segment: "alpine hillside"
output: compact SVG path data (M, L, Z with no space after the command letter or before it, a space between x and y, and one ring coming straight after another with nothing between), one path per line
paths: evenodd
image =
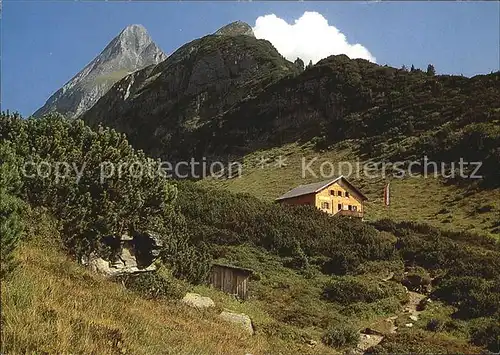
M152 64L156 64L167 58L162 51L154 42L142 25L130 25L121 31L119 35L113 39L99 55L95 58L83 69L48 99L44 106L37 110L33 115L37 117L53 111L60 113L70 118L78 117L90 108L110 89L113 84L128 74Z
M83 118L87 123L107 125L126 133L134 145L152 155L173 158L208 156L242 156L256 150L281 146L288 143L314 141L318 149L324 149L340 141L355 140L359 155L372 158L411 159L427 154L430 159L457 159L460 153L468 161L483 160L485 172L489 181L495 184L498 169L498 128L500 87L498 83L500 72L468 78L460 76L435 75L433 67L429 71L399 69L378 65L362 59L351 60L345 55L331 56L304 70L301 61L289 62L267 41L248 36L223 35L207 36L184 45L164 62L138 71L118 82Z
M0 297L1 301L0 354L266 355L500 354L500 72L470 77L437 74L432 64L424 68L399 69L337 54L304 66L304 58L285 58L269 41L260 39L260 29L238 20L186 44L166 58L141 25L128 26L104 51L58 92L32 118L0 111ZM175 19L193 25L186 16ZM425 157L437 165L421 164ZM160 25L169 18L159 13Z
M499 234L498 215L500 144L499 118L500 72L469 78L455 75L437 75L432 64L425 70L381 66L362 59L351 59L344 55L331 56L305 68L302 60L298 59L293 63L281 56L270 42L247 35L249 28L238 22L224 27L212 35L197 39L179 48L164 62L138 71L121 80L81 118L92 126L103 124L126 134L133 145L150 155L173 161L205 158L243 161L246 167L241 179L217 180L217 185L238 192L247 192L270 201L297 185L319 180L310 175L307 182L300 174L301 158L319 157L316 170L321 162L360 161L422 161L425 155L429 160L448 164L459 161L482 162L480 179L459 179L447 177L436 179L401 179L395 182L394 206L389 217L401 220L411 219L448 228L463 229ZM370 197L368 219L387 217L380 200L387 177L368 179L353 177ZM287 167L280 169L261 169L254 166L261 156L272 158L280 155L288 157ZM419 201L419 213L415 213L414 205L407 201ZM469 165L467 174L473 173L474 166ZM473 201L466 196L475 196Z

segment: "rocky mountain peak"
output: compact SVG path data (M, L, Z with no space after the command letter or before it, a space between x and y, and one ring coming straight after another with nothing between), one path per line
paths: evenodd
M233 36L244 35L248 36L255 37L251 26L244 22L240 21L235 21L221 28L217 31L216 30L215 35L224 36Z
M144 26L136 24L130 25L123 29L120 33L115 39L119 43L127 48L133 48L133 47L137 49L141 47L146 46L153 42L146 29Z
M134 35L143 35L143 34L147 35L147 31L145 27L143 25L139 24L131 24L133 25L129 25L122 30L118 36L119 37Z
M166 59L166 56L151 38L144 26L134 24L126 27L108 44L100 54L91 61L88 65L48 99L44 106L35 112L33 116L39 116L51 112L58 112L71 118L76 118L92 107L116 82L132 72L153 64L157 64Z

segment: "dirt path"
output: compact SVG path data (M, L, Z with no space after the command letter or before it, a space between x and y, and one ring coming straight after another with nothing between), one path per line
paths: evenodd
M426 296L417 292L409 291L408 294L409 298L408 302L400 313L377 322L375 328L383 328L385 331L380 331L370 328L365 329L360 335L360 341L357 347L357 353L362 353L371 347L379 344L384 338L384 334L396 333L398 328L395 324L396 320L401 316L409 315L411 322L404 324L409 327L413 326L413 322L417 320L420 313L417 309L419 304Z
M411 313L409 314L417 316L421 313L417 309L418 305L422 300L426 298L426 296L422 294L411 291L409 291L409 301L406 305L404 309L404 312Z

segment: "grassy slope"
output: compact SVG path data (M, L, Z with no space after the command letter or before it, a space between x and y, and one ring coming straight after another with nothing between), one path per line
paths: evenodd
M96 84L109 83L112 85L123 78L127 75L128 75L129 71L125 69L124 69L103 75L96 77L95 81L91 84Z
M2 283L3 342L2 351L16 354L36 352L55 354L69 353L104 354L243 354L247 352L262 354L268 346L267 341L261 337L250 338L235 329L217 321L214 314L208 314L203 317L197 312L174 302L145 300L123 288L85 270L53 249L31 244L24 244L19 251L19 257L22 267L13 276L11 281Z
M36 238L22 244L17 253L19 267L10 280L2 283L2 351L15 354L24 353L145 354L222 354L226 355L243 354L287 354L291 352L307 355L317 355L339 354L339 350L326 347L320 343L313 347L306 345L306 339L320 340L321 331L317 326L301 327L283 323L285 317L288 323L303 322L309 319L335 319L341 311L356 321L357 328L361 329L398 310L392 308L396 303L390 300L341 310L337 306L319 300L321 276L307 279L283 267L277 259L249 247L227 248L228 259L254 268L260 276L258 280L253 280L250 285L254 298L243 303L205 286L196 286L194 291L210 297L217 303L216 310L200 312L187 307L174 300L146 300L122 287L86 270L66 257L56 246ZM249 337L235 327L218 321L215 314L223 308L245 313L251 316L257 334ZM450 334L453 344L462 341ZM459 338L463 339L467 336L459 333Z
M354 175L350 179L370 198L366 205L366 220L375 220L388 217L398 221L407 220L428 223L446 229L465 230L499 236L498 221L498 214L500 210L500 189L476 191L472 188L462 188L452 184L446 184L442 181L431 176L427 178L422 177L401 179L391 178L391 207L386 209L383 205L383 187L389 179L375 178L363 178L362 173L359 178ZM231 191L248 193L265 200L273 200L295 186L312 182L326 180L319 175L321 162L331 161L336 169L335 174L341 172L336 168L339 161L356 161L355 154L349 144L336 145L332 150L316 153L309 144L302 145L291 144L278 148L260 151L248 155L243 159L244 165L241 177L223 180L203 180L201 184L226 188ZM279 168L273 165L262 169L257 163L262 156L274 161L278 156L286 157L286 166ZM312 166L312 170L318 174L317 178L308 173L306 177L301 176L302 157L308 162L315 157L320 157ZM345 176L348 168L343 168L342 172ZM487 211L480 211L485 207ZM327 173L331 170L324 169Z
M263 302L240 303L224 294L200 285L194 290L215 299L216 309L202 312L189 308L174 300L147 300L100 276L92 273L69 259L59 248L54 238L58 234L42 220L35 231L30 232L29 240L21 244L16 253L19 266L10 279L2 283L2 352L15 354L24 353L138 354L255 354L285 354L290 349L302 354L336 354L334 350L321 345L311 348L300 339L283 339L270 333L269 329L276 328L276 321L269 315ZM217 313L223 308L244 312L253 318L257 333L253 336L246 335L236 327L217 320ZM279 275L297 281L297 275L284 275L282 266ZM291 334L297 333L299 329L292 329Z
M401 300L395 296L382 299L372 303L356 303L346 307L321 299L322 287L329 277L316 272L303 274L283 266L283 260L255 247L242 245L234 246L219 246L224 261L254 269L256 273L249 285L251 298L243 304L222 293L204 286L195 286L194 291L210 297L216 302L216 309L202 312L191 309L174 300L147 300L87 270L69 259L57 245L58 233L45 219L32 220L27 240L21 244L16 256L20 265L9 280L2 283L2 352L15 354L22 353L147 354L291 354L338 354L337 350L325 347L320 343L313 347L306 345L309 338L318 342L326 326L349 321L358 329L362 329L401 311ZM250 315L257 333L252 337L217 319L217 312L225 308ZM434 339L448 339L450 343L442 346L463 346L468 336L466 330L441 334L424 333ZM451 322L451 307L436 310L429 308L416 328L425 328L428 319L436 317ZM356 275L358 279L372 282L387 276L378 273Z

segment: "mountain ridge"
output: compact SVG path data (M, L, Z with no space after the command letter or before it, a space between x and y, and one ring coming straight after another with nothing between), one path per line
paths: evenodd
M411 71L378 65L362 59L351 59L345 55L333 55L304 70L282 57L269 42L246 36L206 36L180 48L166 61L158 65L148 73L148 69L137 72L135 77L142 77L142 84L134 80L134 85L143 89L134 96L122 101L116 99L125 91L125 78L82 117L89 125L104 124L126 133L134 145L152 155L164 158L183 160L187 157L212 157L243 156L256 150L277 147L288 143L313 141L320 150L344 140L358 140L359 154L367 158L402 160L414 159L427 151L430 158L448 161L457 160L462 153L464 158L473 161L484 158L489 181L494 183L498 162L498 133L494 127L499 118L500 109L496 99L500 94L497 84L500 72L470 78L448 75L434 75L418 69ZM244 64L244 56L251 57L255 68L244 75L231 74L231 66ZM222 57L218 48L222 43L226 48ZM200 75L193 76L192 68L198 68ZM460 150L473 144L477 149ZM163 98L166 87L172 94ZM181 74L173 77L169 75L179 70ZM189 87L179 90L177 84ZM140 130L136 123L140 116ZM194 77L203 78L200 83ZM198 51L200 43L204 50Z
M113 111L111 118L120 116L124 113L133 111L136 120L141 121L143 129L127 129L128 123L124 122L123 127L127 134L147 138L150 148L161 145L162 134L169 135L169 131L179 130L185 132L196 131L237 104L254 96L261 92L265 83L270 84L289 75L294 75L299 72L298 68L279 54L270 42L245 35L208 35L183 45L160 64L142 69L116 83L109 94L104 95L82 118L90 124L114 124L103 113ZM145 111L138 110L138 107L147 107Z

